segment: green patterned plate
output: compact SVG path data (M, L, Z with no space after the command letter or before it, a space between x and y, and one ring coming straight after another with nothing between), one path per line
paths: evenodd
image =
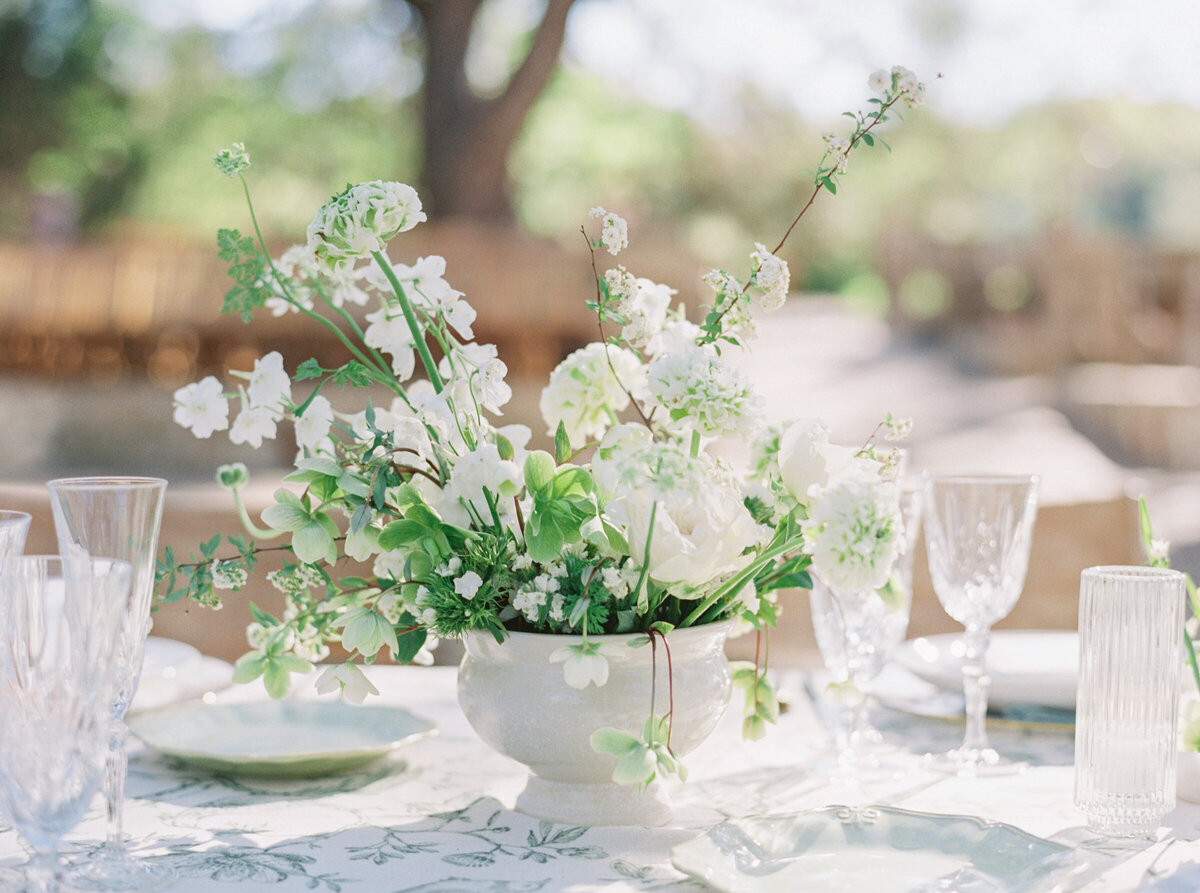
M385 706L354 706L337 701L258 701L217 705L190 704L142 713L128 718L129 729L150 748L193 766L224 774L286 778L314 777L359 768L404 744L436 733L433 724L400 708Z

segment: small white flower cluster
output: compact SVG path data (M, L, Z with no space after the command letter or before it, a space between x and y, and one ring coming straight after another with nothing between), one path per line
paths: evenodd
M210 566L211 575L214 588L225 590L238 590L247 583L248 576L246 568L239 562L223 561L214 560Z
M601 219L602 230L600 244L608 250L611 255L615 256L628 245L628 229L627 222L620 216L607 211L602 207L598 206L589 211L589 216L594 219Z
M868 85L871 90L885 96L893 90L902 96L909 107L916 107L924 104L924 86L915 73L903 66L896 65L890 71L881 69L874 72L868 77Z
M623 266L606 272L605 277L610 297L616 301L616 309L624 321L621 338L635 349L653 353L656 340L666 323L670 301L676 290L645 278L634 277Z
M535 624L539 621L542 607L549 605L548 620L553 623L562 623L565 619L563 612L564 597L560 592L561 584L560 579L565 573L565 568L559 564L549 569L547 573L538 574L527 584L516 591L512 598L511 604L529 623Z
M672 422L680 423L706 437L734 437L752 434L762 423L762 400L743 373L723 362L712 347L692 344L682 351L660 355L650 365L647 372L649 393L652 399L665 410Z
M851 148L850 140L832 131L826 131L821 134L826 146L826 155L834 158L832 168L838 173L846 173L848 165L848 154Z
M270 571L267 575L267 580L278 590L288 595L295 595L308 589L324 583L324 578L320 570L313 565L305 564L297 564L286 569Z
M762 292L757 303L762 309L769 312L779 309L785 303L790 287L790 272L787 263L767 250L763 243L756 243L756 250L751 255L754 273L754 283Z

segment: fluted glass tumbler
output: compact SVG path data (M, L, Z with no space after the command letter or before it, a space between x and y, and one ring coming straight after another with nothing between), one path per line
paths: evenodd
M0 510L0 558L7 556L20 555L23 549L31 518L28 513L18 511Z
M1074 803L1086 813L1088 828L1098 833L1118 837L1152 836L1161 818L1175 806L1177 735L1184 633L1185 579L1182 573L1157 567L1093 567L1082 572L1079 616L1080 656L1076 717Z

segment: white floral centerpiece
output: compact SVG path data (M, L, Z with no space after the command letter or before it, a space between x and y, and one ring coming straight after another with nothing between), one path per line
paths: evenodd
M338 641L351 659L325 667L315 685L358 701L375 691L358 666L388 654L400 663L426 659L436 640L484 630L501 642L514 631L570 635L549 659L562 663L564 686L606 685L609 656L598 637L617 634L648 644L674 630L733 619L764 634L775 623L777 590L810 585L813 568L831 585L860 591L886 585L898 549L900 526L890 453L870 440L861 449L838 448L818 421L767 426L751 381L726 360L726 352L752 342L756 315L781 308L789 292L789 269L778 252L819 191L835 192L852 149L882 141L873 131L902 103L919 105L924 87L900 67L871 76L872 111L856 114L850 135L829 134L810 197L776 248L755 245L746 279L717 269L704 276L713 296L698 324L670 305L675 291L617 266L599 274L599 252L617 256L629 240L625 220L602 208L593 209L594 308L603 339L569 355L551 375L540 402L554 451L529 450L530 429L496 421L512 394L496 347L473 340L474 309L447 279L444 259L424 256L408 266L388 258L393 238L426 220L417 193L405 184L375 181L349 187L317 211L304 243L273 259L256 239L223 229L217 240L235 283L223 307L249 320L256 311L303 314L330 331L348 351L346 364L328 369L309 359L288 372L279 353L268 353L227 387L212 376L175 392L175 420L203 439L226 429L232 441L258 447L291 422L300 453L259 525L247 516L238 494L248 477L244 465L222 466L217 478L231 489L249 536L214 537L184 561L167 549L157 571L165 599L218 604L216 590L242 587L265 549L281 550L286 560L268 576L287 601L281 617L254 609L249 652L236 665L238 682L262 677L272 696L285 694L292 674L309 672ZM592 746L620 758L614 779L643 784L681 767L670 749L670 712L648 716L642 736L597 729ZM733 681L747 692L744 733L757 738L778 711L762 662L736 669ZM351 414L337 412L326 391L372 386L391 398ZM754 458L740 470L705 449L717 438L742 440ZM249 158L239 144L214 159L223 173L244 180ZM887 419L876 433L902 434L906 424ZM347 558L370 570L355 574Z

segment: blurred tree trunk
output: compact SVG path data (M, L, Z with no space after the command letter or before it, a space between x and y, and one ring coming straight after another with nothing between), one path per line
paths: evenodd
M547 0L546 10L533 35L528 52L499 96L484 99L472 90L466 76L465 63L473 22L484 0L409 0L424 22L426 53L423 104L423 148L422 197L432 215L444 217L459 216L507 221L513 217L507 161L528 112L547 85L557 63L563 42L567 15L576 0Z

